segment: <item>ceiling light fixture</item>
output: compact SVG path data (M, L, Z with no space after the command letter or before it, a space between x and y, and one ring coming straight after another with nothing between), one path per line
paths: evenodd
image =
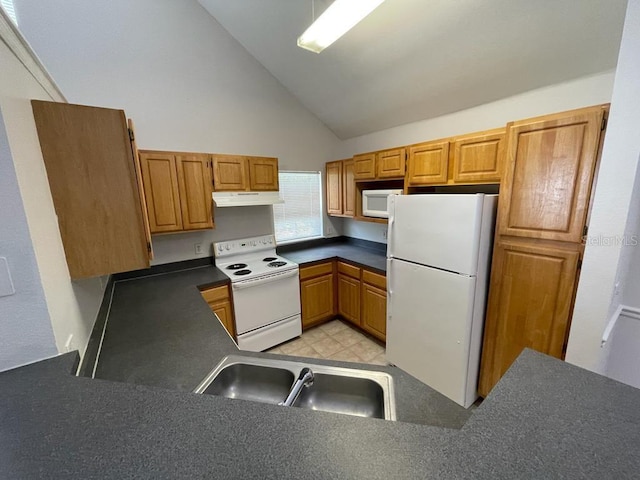
M382 3L385 0L335 0L325 11L297 40L297 45L302 48L319 53L334 42L357 24Z

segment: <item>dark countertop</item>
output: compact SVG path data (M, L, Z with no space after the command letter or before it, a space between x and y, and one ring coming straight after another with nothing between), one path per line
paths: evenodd
M115 281L106 331L98 359L95 378L186 391L192 391L219 362L225 356L231 354L271 358L276 357L308 362L385 371L393 375L396 393L397 418L402 421L460 429L472 413L395 367L385 367L289 356L240 351L202 297L198 289L228 283L228 278L213 265L166 273Z
M297 409L73 376L77 355L68 354L0 374L0 479L204 478L317 479L405 479L428 478L450 479L577 478L636 478L640 467L640 410L640 391L532 351L525 351L461 431Z
M386 271L386 245L373 242L352 240L339 239L334 241L320 243L316 245L306 246L290 246L278 248L278 253L284 257L300 265L338 258L342 259L354 264L378 271L384 274Z

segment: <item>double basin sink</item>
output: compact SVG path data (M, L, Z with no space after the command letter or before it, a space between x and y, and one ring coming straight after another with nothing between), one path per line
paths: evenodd
M279 405L287 398L302 369L307 368L312 370L315 379L311 385L302 388L292 407L389 420L396 420L394 389L392 376L384 372L354 369L301 362L230 355L224 358L193 392L197 393L217 395L229 398L248 400Z

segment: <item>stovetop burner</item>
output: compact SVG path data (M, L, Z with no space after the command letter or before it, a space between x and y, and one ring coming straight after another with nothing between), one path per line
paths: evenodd
M243 269L247 267L247 264L243 263L235 263L237 264L232 264L226 267L226 269L231 270L238 270Z
M274 268L281 267L286 265L286 262L284 261L273 261L269 263L266 266Z
M267 257L263 259L263 262L272 262L278 259L276 258L278 257Z
M246 269L242 269L235 272L234 271L234 275L241 276L247 275L251 273L251 270ZM246 266L245 264L244 266Z

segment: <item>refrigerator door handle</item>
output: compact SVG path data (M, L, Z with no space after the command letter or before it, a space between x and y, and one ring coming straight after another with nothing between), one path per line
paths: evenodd
M389 212L387 234L388 247L387 249L389 257L393 257L395 254L393 247L394 239L393 227L395 223L395 195L391 195L388 200L389 204L388 208Z
M387 321L387 325L392 319L392 314L393 310L392 305L393 292L392 279L392 275L390 275L391 271L392 263L392 258L388 258L387 261Z

